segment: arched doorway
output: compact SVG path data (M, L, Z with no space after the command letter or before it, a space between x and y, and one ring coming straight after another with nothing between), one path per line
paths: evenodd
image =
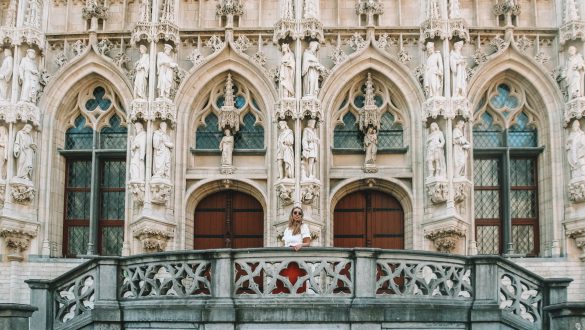
M259 202L253 197L247 194L233 190L225 190L207 196L200 201L196 207L194 221L194 249L235 248L242 248L263 247L263 224L264 212Z
M404 249L404 213L400 204L393 196L379 191L371 190L361 190L349 194L343 197L337 204L334 211L334 247L372 247L388 249Z

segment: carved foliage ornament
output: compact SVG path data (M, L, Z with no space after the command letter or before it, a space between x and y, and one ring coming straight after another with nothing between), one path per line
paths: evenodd
M434 230L426 234L425 233L425 237L433 242L438 252L451 253L456 246L459 239L465 237L465 231L461 229L455 228L442 228L440 229Z

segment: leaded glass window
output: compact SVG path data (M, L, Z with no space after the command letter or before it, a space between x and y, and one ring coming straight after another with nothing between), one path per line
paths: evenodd
M121 117L125 112L118 108L112 91L104 87L97 86L90 95L83 93L78 94L78 103L83 106L79 111L83 113L75 118L73 127L69 128L65 134L64 148L61 152L66 159L66 176L64 192L65 205L64 216L64 235L63 254L67 257L74 257L87 254L120 255L123 238L125 199L126 166L125 159L127 139L127 129Z
M260 125L256 124L256 117L252 114L248 112L243 118L243 124L240 129L235 136L235 150L245 150L264 149L264 128Z
M201 150L219 150L219 145L224 132L218 131L218 117L213 113L209 113L205 118L205 124L198 127L196 134L196 149Z
M395 123L395 119L393 115L389 112L385 112L381 117L380 124L380 129L378 133L378 150L390 149L403 147L403 131L401 125Z
M363 150L363 133L358 129L357 124L357 120L354 114L349 112L343 116L343 124L338 124L334 130L334 148L339 149L348 149Z
M474 202L476 234L478 253L485 254L515 253L535 257L539 252L538 221L537 158L543 147L538 147L537 129L531 121L530 108L522 91L508 84L496 83L488 92L489 98L485 98L480 104L476 113L473 133L474 153Z

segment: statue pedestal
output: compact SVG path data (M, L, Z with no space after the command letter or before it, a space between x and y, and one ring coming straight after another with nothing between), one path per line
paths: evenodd
M293 204L294 200L294 190L295 184L294 179L279 179L275 185L275 190L277 194L279 202L279 209L289 205Z
M170 180L154 176L151 180L150 185L151 202L154 204L165 205L170 199L172 191L173 186Z
M375 163L364 163L363 167L362 165L362 171L363 169L364 173L377 173L378 171L378 169Z
M134 203L140 205L144 204L145 184L143 181L131 181L129 182L128 183L128 188L132 194Z
M446 202L448 198L448 182L446 178L442 177L428 177L425 181L425 185L427 193L429 198L433 204L438 204Z
M147 214L142 214L139 218L130 225L130 230L132 234L132 237L136 238L140 243L140 250L145 253L160 252L165 251L167 247L167 243L173 238L176 225L157 218L155 216Z
M10 189L12 198L14 202L21 204L27 204L31 203L34 199L36 191L33 182L27 179L23 179L18 177L13 177L10 182Z
M230 165L221 165L220 169L220 173L224 175L229 175L234 173L236 168L234 166Z
M5 252L9 260L22 261L24 258L25 251L29 248L31 240L37 236L40 227L40 223L5 215L4 212L0 217L0 237L4 239Z

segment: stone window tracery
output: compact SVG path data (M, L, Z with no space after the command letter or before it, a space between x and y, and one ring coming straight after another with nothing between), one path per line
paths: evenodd
M72 119L71 126L65 133L64 149L60 152L66 159L65 174L63 256L72 257L88 254L113 255L121 255L123 240L123 228L125 213L126 153L127 131L123 109L117 105L115 93L105 87L97 86L79 94L77 98L77 107L69 113Z
M232 95L227 95L228 98L232 98L230 102L226 102L225 81L221 81L213 87L205 104L197 116L198 120L195 136L195 150L219 150L219 145L224 133L222 127L221 116L222 108L232 102L238 114L239 118L234 134L235 141L234 150L262 150L265 148L264 133L264 127L265 117L260 107L257 102L254 94L250 88L236 78L234 78L232 83Z
M474 193L476 237L479 254L491 254L514 253L537 257L539 251L538 198L538 174L537 161L542 149L538 144L535 112L527 101L526 92L506 82L497 82L491 86L475 111L475 125L473 129L474 159Z
M378 152L382 152L386 150L399 149L404 147L402 121L402 113L394 103L392 92L385 83L375 77L370 77L366 80L361 80L353 84L347 93L339 108L335 113L333 118L337 122L333 132L333 149L358 150L363 150L364 133L360 126L364 126L360 121L360 116L367 104L375 107L378 126ZM373 90L368 93L368 82Z

